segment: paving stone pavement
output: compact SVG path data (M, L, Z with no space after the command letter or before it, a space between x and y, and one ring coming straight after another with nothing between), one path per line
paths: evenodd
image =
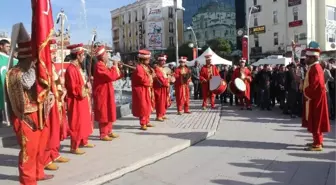
M303 151L304 144L312 141L311 136L305 129L301 128L301 118L291 119L287 116L280 113L280 110L266 111L255 110L251 111L244 111L236 110L236 108L224 106L222 109L221 120L216 134L208 139L171 156L114 180L103 185L335 185L335 162L336 148L335 123L333 123L332 132L325 135L325 147L323 152L311 152Z
M205 111L201 110L201 101L191 101L191 108L192 114L176 115L176 108L172 107L168 112L168 118L170 119L163 123L152 121L157 127L144 131L139 130L139 123L136 118L129 116L119 119L113 128L121 137L110 142L104 142L99 140L98 135L99 131L95 129L94 133L90 138L92 143L96 144L96 147L92 149L84 149L87 153L82 156L77 156L69 153L69 148L70 144L69 140L62 142L61 155L72 159L68 164L59 164L60 168L57 172L46 172L51 174L55 174L55 178L49 181L39 182L39 185L53 185L57 184L68 185L91 185L100 184L134 170L154 162L186 148L193 144L205 139L214 134L220 120L220 106L216 109L210 109ZM0 184L9 185L18 184L17 157L19 151L17 146L9 148L0 148ZM153 113L152 120L156 117Z

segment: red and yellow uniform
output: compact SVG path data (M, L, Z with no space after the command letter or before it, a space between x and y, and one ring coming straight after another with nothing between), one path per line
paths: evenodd
M202 86L203 102L202 106L204 110L207 106L207 99L210 98L210 103L212 108L216 107L215 106L215 94L210 91L209 86L210 88L209 83L210 81L213 76L219 76L219 72L216 66L211 64L210 62L209 62L201 68L200 75L200 79ZM207 61L211 61L212 54L208 54L206 55L205 56Z
M149 60L151 56L150 52L146 50L140 50L138 57L141 63L137 65L135 70L133 71L131 79L132 83L132 112L133 116L138 117L140 121L141 129L143 130L147 130L147 127L150 127L154 126L149 123L150 119L150 115L152 111L152 98L151 98L153 82L152 71L149 66Z
M113 82L123 77L117 65L112 66L114 67L109 68L106 64L108 61L108 57L104 46L100 46L96 51L96 55L99 61L96 63L94 72L93 91L94 107L94 111L95 121L99 122L100 139L106 141L110 141L114 138L119 137L112 132L113 123L115 122L117 118L115 96L114 91Z
M158 59L159 65L154 69L155 73L155 78L153 84L155 99L156 119L158 121L164 121L165 118L166 120L166 113L167 109L169 106L169 99L170 101L169 94L169 79L162 66L164 65L167 58L166 55L161 55Z
M37 185L37 180L46 180L52 178L52 175L46 175L44 172L43 156L47 143L49 135L48 122L39 122L37 99L36 83L36 73L33 60L35 60L32 56L31 45L30 41L18 42L18 57L19 61L18 65L9 70L6 76L6 91L10 107L9 106L10 119L13 125L14 131L17 137L17 140L20 146L19 161L19 179L21 185ZM53 96L51 95L48 102L48 107L53 107ZM28 33L25 38L29 38ZM27 31L23 30L20 34Z
M189 108L189 101L190 97L189 84L191 81L191 77L190 73L191 73L187 66L185 66L186 61L187 63L187 58L185 57L181 57L180 61L180 66L176 69L174 73L174 77L176 78L175 87L175 92L177 108L178 114L181 115L183 110L184 110L184 113L190 113Z
M241 78L244 82L246 86L246 88L245 92L241 92L238 94L237 95L239 99L239 102L241 106L245 106L247 109L251 109L250 91L250 84L252 81L251 71L244 65L243 67L239 67L234 70L232 77L232 81L233 83L236 78ZM245 60L241 60L240 62L245 64Z
M303 88L304 100L304 106L302 120L302 126L306 128L313 136L313 143L307 144L308 146L307 150L318 151L322 151L323 139L323 133L330 131L330 127L328 107L326 91L325 83L324 78L324 74L323 70L318 61L316 61L310 64L304 80ZM312 58L319 56L319 49L314 49L308 48L306 52L307 60L312 60Z
M67 47L70 49L72 55L77 56L77 59L73 60L66 70L65 77L65 87L67 91L67 99L68 117L70 130L71 142L71 152L78 155L86 153L78 149L80 145L88 148L94 147L94 145L88 143L88 137L92 134L93 130L93 123L91 113L90 98L89 100L90 93L90 89L89 82L86 82L85 75L79 63L84 60L84 49L82 43L77 45L72 45Z

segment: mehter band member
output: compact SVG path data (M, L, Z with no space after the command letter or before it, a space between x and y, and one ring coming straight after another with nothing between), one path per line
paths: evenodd
M94 111L95 121L99 122L100 139L104 141L110 141L114 138L118 138L118 135L112 132L113 125L117 118L116 113L116 109L115 96L114 91L113 82L123 77L119 69L118 62L114 62L113 66L110 69L107 65L109 58L108 54L104 46L100 46L96 51L96 56L98 60L95 66L94 71L93 91L94 105Z
M239 102L242 107L241 109L242 109L243 111L244 107L248 110L252 110L250 98L250 84L252 81L251 71L245 66L246 62L243 58L241 61L240 59L240 67L236 68L236 69L233 74L232 79L233 82L236 78L241 78L244 82L246 86L246 88L245 92L242 92L238 94L239 100Z
M219 72L216 66L211 64L212 60L212 53L211 55L210 53L205 55L206 61L206 65L204 65L201 69L200 75L200 79L202 86L203 103L202 106L204 110L206 109L207 105L207 99L210 98L211 107L214 108L215 108L215 94L211 92L209 88L210 88L209 83L212 77L215 76L219 76Z
M175 92L176 100L178 115L182 115L182 111L184 110L184 113L188 114L192 113L189 110L189 103L190 97L189 84L191 81L191 72L186 65L187 59L188 58L182 56L179 61L180 65L176 70L175 69L174 75L176 79L175 86Z
M153 85L153 75L149 65L151 55L150 51L144 50L139 50L138 59L139 57L139 63L136 67L132 74L132 112L133 116L138 117L140 121L141 129L146 131L148 127L153 127L153 125L149 123L150 119L150 115L152 111L151 93L151 88Z
M305 77L303 86L304 102L304 106L302 120L302 126L306 128L313 136L313 143L307 143L305 150L312 151L322 151L323 143L323 133L330 132L330 128L328 108L326 90L324 79L324 73L322 68L318 61L320 54L319 43L312 41L308 46L306 50L306 62L308 66L308 70Z
M36 185L38 180L45 180L53 178L53 175L46 175L44 172L44 167L43 158L49 135L49 130L45 124L46 123L39 123L38 112L36 84L36 77L35 64L36 58L33 58L32 51L32 46L30 38L23 26L22 26L19 32L18 41L18 64L9 70L6 76L6 91L9 102L9 113L11 122L15 133L17 137L18 144L20 145L20 150L18 163L19 173L19 180L21 185ZM54 98L51 94L48 98L48 107L52 107L54 104Z
M166 115L167 107L168 109L169 97L169 79L167 75L163 69L163 67L167 59L166 55L163 54L158 57L158 64L155 68L154 70L155 70L156 77L154 80L153 85L155 97L156 115L156 121L160 121L162 122L166 119L167 119Z
M53 82L51 86L53 90L55 97L55 105L51 108L49 117L50 123L48 128L50 132L49 139L46 149L44 157L45 169L48 170L56 170L60 167L54 163L65 163L69 161L69 159L64 157L60 155L60 141L67 137L68 128L68 124L66 114L64 103L64 98L66 94L66 90L64 88L64 80L57 72L55 67L54 62L56 62L56 57L57 47L56 40L50 40L50 49L52 61Z
M70 56L71 58L71 63L68 67L65 74L65 86L68 93L67 97L68 117L71 136L71 153L79 155L86 153L78 148L81 146L88 148L93 148L95 145L88 143L88 137L92 134L93 130L93 126L92 119L90 111L90 104L89 97L91 90L91 86L90 82L86 80L85 74L81 67L83 60L84 62L85 55L84 51L83 44L77 44L66 47L71 50Z

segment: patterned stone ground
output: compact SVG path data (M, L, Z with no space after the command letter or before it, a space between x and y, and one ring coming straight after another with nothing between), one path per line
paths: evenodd
M201 101L191 101L191 108L192 114L186 114L180 116L176 114L176 108L172 107L169 111L168 120L163 123L154 121L156 115L152 115L151 122L157 126L145 132L139 129L139 123L137 118L129 116L119 119L114 126L115 130L121 137L110 142L104 142L99 140L98 136L99 130L95 129L94 133L89 140L97 146L92 149L84 149L87 153L82 156L76 156L69 153L69 140L63 141L61 154L72 159L68 164L60 164L60 169L55 172L47 172L55 174L55 178L49 181L38 183L44 185L49 185L60 184L65 185L88 184L99 184L117 177L168 156L208 137L214 134L220 119L220 109L210 110L200 110L201 106ZM0 184L12 185L17 184L18 173L17 168L17 158L18 150L16 146L11 148L1 148L0 153Z

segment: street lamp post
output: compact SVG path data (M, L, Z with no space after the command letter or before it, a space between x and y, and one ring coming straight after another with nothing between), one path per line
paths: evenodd
M198 58L198 43L197 38L193 29L190 25L188 28L187 26L187 30L191 30L193 34L195 41L196 51L196 55Z
M182 8L178 8L177 5L177 0L174 0L175 17L175 34L176 50L176 65L178 65L179 55L179 50L178 46L179 48L178 33L178 10L180 10L184 11L185 10L182 6Z
M250 25L250 18L253 10L257 10L259 9L255 6L252 6L250 9L248 18L247 29L247 36L248 40L246 41L248 41L247 46L247 55L248 59L247 57L247 62L250 63L250 46L249 48L250 44L250 35L249 31Z

